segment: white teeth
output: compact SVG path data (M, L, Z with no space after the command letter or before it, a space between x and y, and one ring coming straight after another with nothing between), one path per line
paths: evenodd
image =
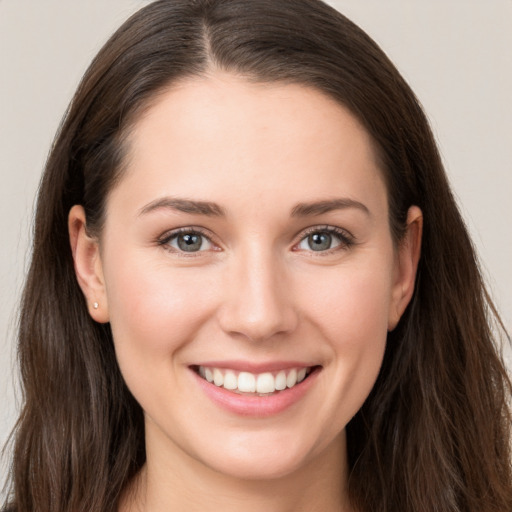
M289 372L289 373L287 377L287 387L290 388L294 386L297 382L297 370L293 369Z
M230 390L234 390L238 388L238 380L236 376L233 372L229 371L224 375L224 388Z
M283 371L281 371L276 375L275 380L275 389L278 390L282 390L286 389L286 373Z
M264 373L258 375L256 383L256 391L259 393L273 393L275 390L275 379L271 373Z
M256 380L254 375L250 373L246 372L241 372L238 377L238 390L242 392L256 392Z
M221 386L224 384L224 377L222 373L219 369L215 368L213 372L213 381L215 385L220 387Z
M240 372L237 377L236 371L208 367L198 366L198 372L200 376L219 387L223 387L228 390L237 390L241 392L248 393L270 394L276 391L282 391L287 388L291 388L304 380L309 372L307 367L295 368L287 370L282 370L275 374L270 372L266 372L259 374L253 374L249 372Z

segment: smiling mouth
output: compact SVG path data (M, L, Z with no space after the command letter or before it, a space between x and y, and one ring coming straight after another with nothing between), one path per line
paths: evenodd
M238 371L213 367L197 366L191 368L202 378L212 384L238 394L257 396L270 396L285 390L293 388L308 378L311 373L319 367L316 366L291 368L274 372L265 372L257 374L244 371Z

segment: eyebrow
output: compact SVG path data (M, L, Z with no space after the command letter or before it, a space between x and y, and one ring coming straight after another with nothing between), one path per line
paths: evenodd
M139 213L139 217L159 209L169 209L184 213L210 216L221 217L226 215L224 209L219 205L213 202L184 199L168 197L164 197L151 202L142 208ZM336 210L341 210L351 208L355 208L360 210L366 214L371 215L369 210L363 203L347 198L339 198L335 199L304 203L299 203L292 208L291 217L304 217L320 215Z
M226 215L222 207L215 203L206 201L200 201L168 197L164 197L151 202L142 208L139 213L139 216L147 214L158 209L169 209L185 213L219 217Z
M337 198L337 199L318 201L317 202L301 203L297 204L292 210L291 215L295 217L303 217L320 215L336 210L342 210L352 208L360 210L369 216L371 216L370 210L362 202L347 198Z

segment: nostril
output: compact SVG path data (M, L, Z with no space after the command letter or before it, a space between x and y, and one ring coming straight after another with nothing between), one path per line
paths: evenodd
M263 342L275 337L289 334L295 330L297 325L297 319L293 310L277 305L273 308L245 310L243 305L239 305L233 310L229 311L225 310L220 317L220 325L223 331L232 336L242 337L254 342Z

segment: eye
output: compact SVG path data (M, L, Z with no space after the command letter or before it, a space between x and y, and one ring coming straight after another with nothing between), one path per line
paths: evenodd
M328 227L324 228L316 228L312 230L304 236L296 247L300 250L319 252L323 252L338 248L348 248L353 242L351 237L342 230L332 227Z
M211 240L206 235L194 230L182 230L182 231L171 233L161 240L160 239L159 244L177 252L182 252L191 253L211 250L213 247Z

